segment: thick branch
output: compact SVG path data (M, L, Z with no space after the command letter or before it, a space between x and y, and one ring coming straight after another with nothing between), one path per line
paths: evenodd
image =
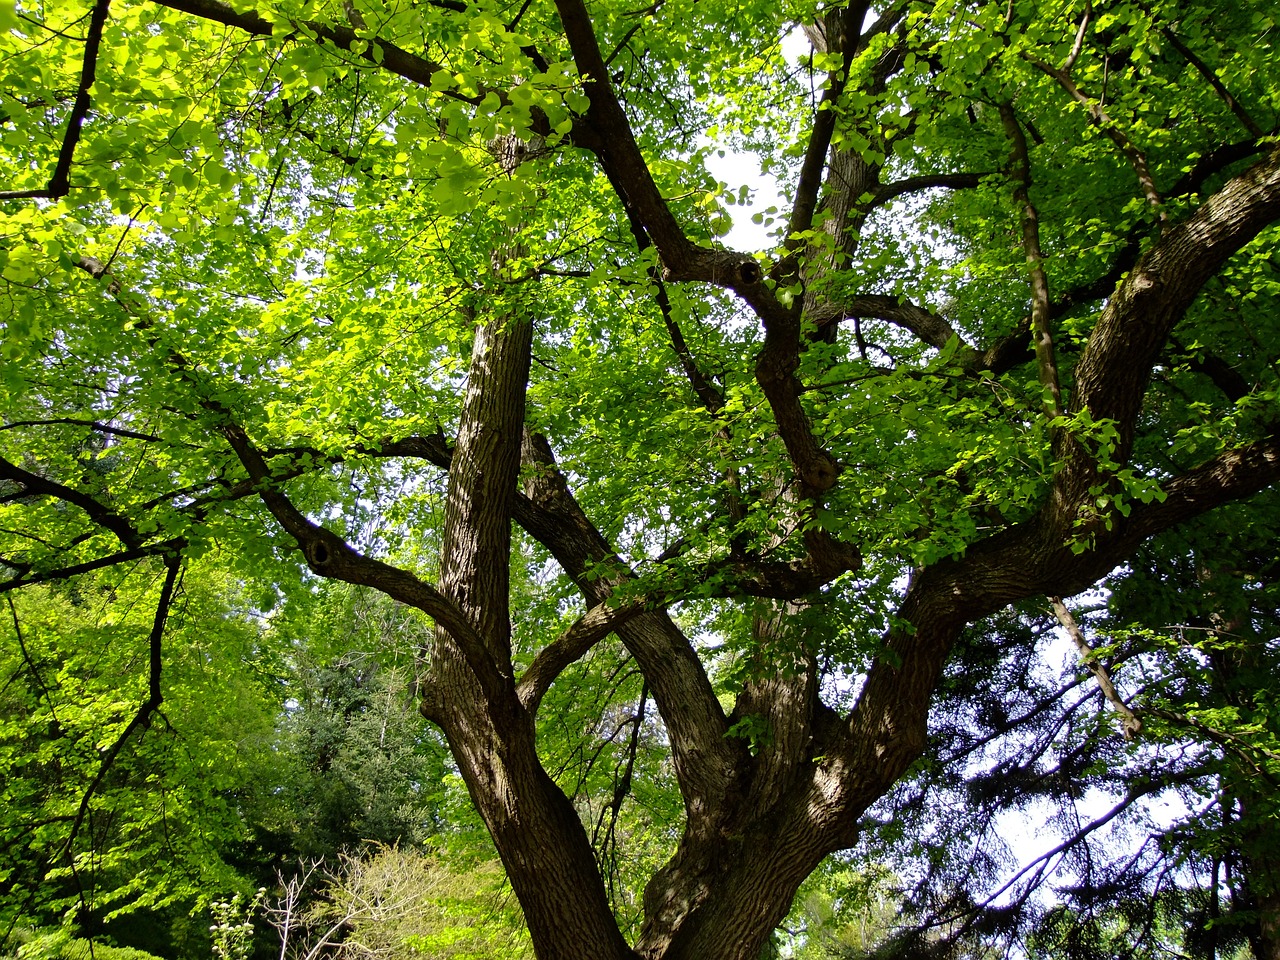
M311 521L280 491L266 461L239 425L229 424L223 426L224 435L256 485L258 494L273 516L298 544L312 570L322 576L358 585L372 586L391 597L427 613L455 639L479 681L492 693L502 688L500 677L485 652L485 646L475 628L457 607L439 591L406 571L361 554L331 531Z
M1273 150L1267 158L1228 182L1185 221L1170 228L1139 261L1110 298L1077 366L1072 412L1087 408L1095 422L1106 418L1115 422L1121 438L1116 459L1127 459L1151 368L1175 324L1180 320L1205 283L1220 270L1224 262L1280 217L1280 150ZM1086 484L1093 482L1069 466L1059 480Z
M387 41L374 37L364 41L353 28L312 21L300 21L295 25L302 31L354 55L353 45L363 51L357 55L362 59L424 87L430 87L433 76L444 68L439 64L411 53ZM238 10L220 0L153 0L158 4L208 20L237 28L253 35L271 37L274 31L273 23L253 12ZM485 94L483 90L472 96L446 91L446 95L467 102L479 104Z
M883 205L900 196L932 189L971 189L980 186L986 174L970 173L951 173L913 176L876 187L868 204L864 205L864 210L870 210Z
M793 255L803 248L806 241L801 235L812 227L828 152L835 129L837 106L845 90L850 66L857 47L857 39L869 5L865 0L860 0L828 12L824 18L828 50L841 53L841 65L831 76L818 106L798 178L785 247Z
M1225 451L1197 468L1164 484L1163 489L1165 496L1163 501L1134 505L1127 524L1127 535L1136 541L1149 537L1228 502L1242 499L1280 482L1280 434L1273 435L1245 446Z
M924 343L941 351L954 339L960 343L962 352L977 353L961 337L945 317L917 304L892 296L871 294L851 297L835 303L842 315L883 320L909 331ZM818 323L824 322L825 317L818 317Z
M669 732L677 778L689 809L710 810L727 789L746 756L743 741L726 736L729 726L702 664L690 642L662 609L643 612L619 626L618 635L639 664ZM526 499L516 503L515 519L549 550L592 605L603 603L619 584L632 578L571 493L545 439L527 432L524 446Z
M582 137L575 123L575 142L591 150L598 158L627 211L633 213L657 247L666 269L678 272L693 258L695 248L678 224L662 196L642 155L629 122L615 93L607 65L599 48L590 16L582 0L558 0L557 6L567 39L589 100L586 120L591 136Z
M125 517L88 495L57 482L39 476L23 469L0 456L0 479L16 482L23 487L22 496L51 497L69 503L82 509L94 523L112 533L127 547L135 548L140 546L144 538L139 535Z

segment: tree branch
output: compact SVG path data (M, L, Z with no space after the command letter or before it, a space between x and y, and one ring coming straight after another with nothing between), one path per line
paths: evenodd
M1011 143L1010 174L1014 184L1014 199L1021 207L1023 248L1029 268L1031 301L1031 330L1041 386L1044 394L1043 403L1046 415L1051 419L1062 416L1061 390L1050 323L1049 288L1043 264L1044 257L1041 249L1038 212L1030 198L1031 176L1029 153L1021 125L1010 102L1005 101L998 106L1006 134Z
M580 122L575 122L575 142L593 152L598 158L625 209L636 217L657 247L666 269L680 274L695 257L695 248L678 224L662 196L634 137L632 129L613 88L611 77L599 47L590 16L582 0L557 0L556 4L568 43L581 76L589 104L585 119L586 137L579 136Z
M648 598L641 597L621 603L605 601L597 604L583 614L556 639L542 649L517 683L517 695L525 709L531 714L536 713L542 697L565 668L582 657L600 641L634 617L648 608Z
M11 421L0 425L0 432L22 427L64 425L84 426L101 433L149 442L157 442L161 439L156 436L113 426L103 422L85 419L66 417L48 419L17 421Z
M868 211L885 204L900 196L932 189L949 189L954 190L975 188L981 185L982 181L987 175L975 173L951 173L913 176L876 187L868 204L864 205L864 210Z
M161 687L162 639L181 566L180 558L174 553L165 557L166 572L148 641L148 697L140 706L133 717L111 746L102 756L97 772L83 796L60 855L71 859L73 845L87 815L91 801L127 740L139 728L149 726L151 714L159 709L163 701L163 693Z
M1093 123L1117 146L1133 168L1138 178L1143 194L1162 222L1166 221L1168 217L1144 153L1135 146L1106 112L1101 103L1085 94L1066 71L1037 60L1028 58L1030 63L1057 81L1070 96L1084 107Z
M1087 409L1095 422L1106 418L1115 422L1120 436L1116 460L1127 460L1150 371L1169 334L1206 283L1229 258L1280 217L1280 150L1274 150L1264 159L1228 182L1184 221L1169 228L1141 258L1110 297L1076 368L1071 412ZM1075 466L1066 464L1058 480L1085 486L1070 493L1073 504L1092 481L1091 457L1082 451Z
M110 0L96 0L90 18L79 84L53 173L45 189L0 191L0 200L29 198L40 199L56 199L66 196L70 189L69 174L84 123L91 107L91 89L95 80L97 61Z
M487 690L496 694L503 686L493 663L485 653L485 645L476 630L457 607L436 589L404 570L361 554L333 532L310 521L279 489L267 463L239 424L226 423L221 430L254 483L259 497L279 523L297 542L310 568L319 575L357 585L372 586L393 598L427 613L457 641L477 679Z
M729 725L700 660L689 641L663 609L645 611L619 625L618 635L641 668L669 733L676 774L687 808L708 811L732 785L746 757L744 741L726 736ZM523 455L526 468L523 499L516 502L514 519L548 549L592 605L601 604L621 585L633 578L574 498L545 439L526 430Z
M144 540L134 529L127 519L92 497L62 484L39 476L23 469L0 456L0 480L7 480L22 484L23 490L20 496L52 497L78 507L86 513L92 522L114 534L125 547L138 548Z
M1170 43L1212 87L1217 94L1254 139L1260 139L1267 134L1253 119L1229 91L1217 73L1188 48L1169 26L1161 27L1161 33Z
M1075 619L1060 597L1048 598L1055 615L1076 646L1082 661L1096 679L1103 694L1120 718L1122 733L1126 739L1132 739L1142 730L1142 721L1129 707L1116 691L1106 668L1096 656Z
M837 106L844 92L851 63L857 48L857 39L869 5L868 0L857 0L847 5L828 10L822 19L826 29L838 36L827 36L827 49L841 53L841 66L831 74L818 106L798 177L785 247L791 255L792 264L780 263L781 279L786 281L795 268L794 257L807 241L801 235L811 229L823 180L823 173L837 118Z
M430 87L433 76L444 69L442 65L411 53L387 41L374 37L366 40L358 36L355 30L346 26L336 26L315 21L298 21L295 25L320 41L325 41L365 61L424 87ZM233 27L254 35L270 37L274 34L274 24L256 13L238 10L220 0L153 0L157 4L207 20ZM445 95L468 103L479 104L488 91L482 90L474 95L464 95L446 88ZM352 46L364 46L361 53L353 54Z
M149 557L178 553L187 546L184 538L175 538L145 546L133 548L85 562L47 571L32 574L29 569L9 580L0 582L0 593L6 593L27 586L64 580L96 570Z

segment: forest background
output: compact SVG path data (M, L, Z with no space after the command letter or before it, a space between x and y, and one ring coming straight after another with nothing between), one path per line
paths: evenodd
M670 960L951 956L1280 958L1280 606L1277 602L1280 94L1273 4L1106 0L845 2L493 0L180 0L23 3L0 8L0 385L0 778L0 949L18 957L473 956ZM782 200L751 209L753 183L722 183L708 171L723 152L751 159ZM767 250L733 250L728 231L743 208L770 234ZM1015 816L1038 825L1036 856L1015 857L1006 830Z

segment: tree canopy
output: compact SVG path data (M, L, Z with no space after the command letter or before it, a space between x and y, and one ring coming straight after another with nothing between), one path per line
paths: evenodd
M754 960L828 854L913 827L932 836L927 798L974 777L973 802L1015 804L1054 792L1035 767L1052 743L1065 793L1111 782L1094 753L1128 766L1121 790L1140 795L1149 778L1219 793L1227 818L1197 855L1216 865L1210 885L1249 900L1249 937L1258 956L1280 957L1280 853L1251 839L1276 835L1267 778L1277 776L1274 485L1280 477L1280 59L1275 9L1265 0L97 0L4 11L0 92L0 588L10 598L4 682L6 775L55 805L9 825L15 837L40 820L24 870L76 877L93 864L87 826L160 724L217 740L229 716L212 724L165 704L211 701L229 706L244 678L245 646L285 656L282 631L244 625L311 611L333 581L386 595L390 660L445 745L500 858L540 959ZM1050 614L1078 639L1091 696L1060 712L1061 697L1029 668ZM959 929L956 916L996 924L993 891L955 883L935 945ZM363 703L339 644L312 665L322 700ZM761 250L734 250L730 227L743 209L769 232ZM1100 897L1067 905L1039 935L1047 951ZM740 183L719 182L708 164L725 152L759 169ZM220 583L236 614L183 591L184 576ZM1064 599L1103 587L1107 607L1077 620ZM438 772L427 746L406 747L404 764ZM1249 882L1218 881L1227 846ZM1166 763L1158 744L1212 745ZM762 183L776 188L779 204L751 206ZM619 818L648 789L651 814ZM75 683L93 698L63 718ZM76 722L74 776L62 727ZM1000 740L1031 760L982 752Z

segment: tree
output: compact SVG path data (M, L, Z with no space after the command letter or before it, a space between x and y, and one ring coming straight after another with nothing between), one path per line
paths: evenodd
M181 938L189 910L219 892L245 885L238 867L252 828L244 816L242 787L267 771L277 702L273 654L259 643L259 631L243 611L227 608L236 586L206 564L196 564L179 580L149 567L103 571L78 578L74 584L48 584L9 597L0 670L0 764L6 787L0 838L4 854L0 885L0 925L6 939L20 926L57 928L66 912L77 915L81 933L98 937L104 932L153 949ZM158 648L155 603L167 612L163 648ZM159 876L150 868L158 862L168 866Z
M368 843L415 848L431 842L446 820L447 749L438 734L420 722L412 679L414 650L396 646L415 631L429 631L429 624L411 608L398 608L381 594L340 586L323 590L301 611L283 610L272 626L289 645L293 662L287 686L289 700L278 725L275 747L277 766L260 818L262 843L274 847L271 868L261 881L273 880L277 871L292 872L300 860L336 861L339 855Z
M867 812L922 756L933 694L965 628L1027 597L1068 597L1093 586L1153 536L1270 487L1280 475L1275 412L1276 228L1280 199L1274 12L1269 3L1081 2L714 3L598 4L436 0L426 4L98 0L90 9L19 10L5 44L5 420L0 440L6 591L141 560L174 566L214 549L281 586L323 577L371 587L434 618L436 633L420 649L421 712L440 729L519 898L538 957L754 959L822 857L855 842ZM538 754L553 685L615 634L662 721L685 811L665 863L647 879L639 934L622 936L582 818ZM750 195L707 174L706 159L724 147L757 157L789 209L759 213L776 246L756 255L724 246L730 211ZM94 437L112 456L70 456L73 438ZM811 49L794 62L784 52L801 29Z

